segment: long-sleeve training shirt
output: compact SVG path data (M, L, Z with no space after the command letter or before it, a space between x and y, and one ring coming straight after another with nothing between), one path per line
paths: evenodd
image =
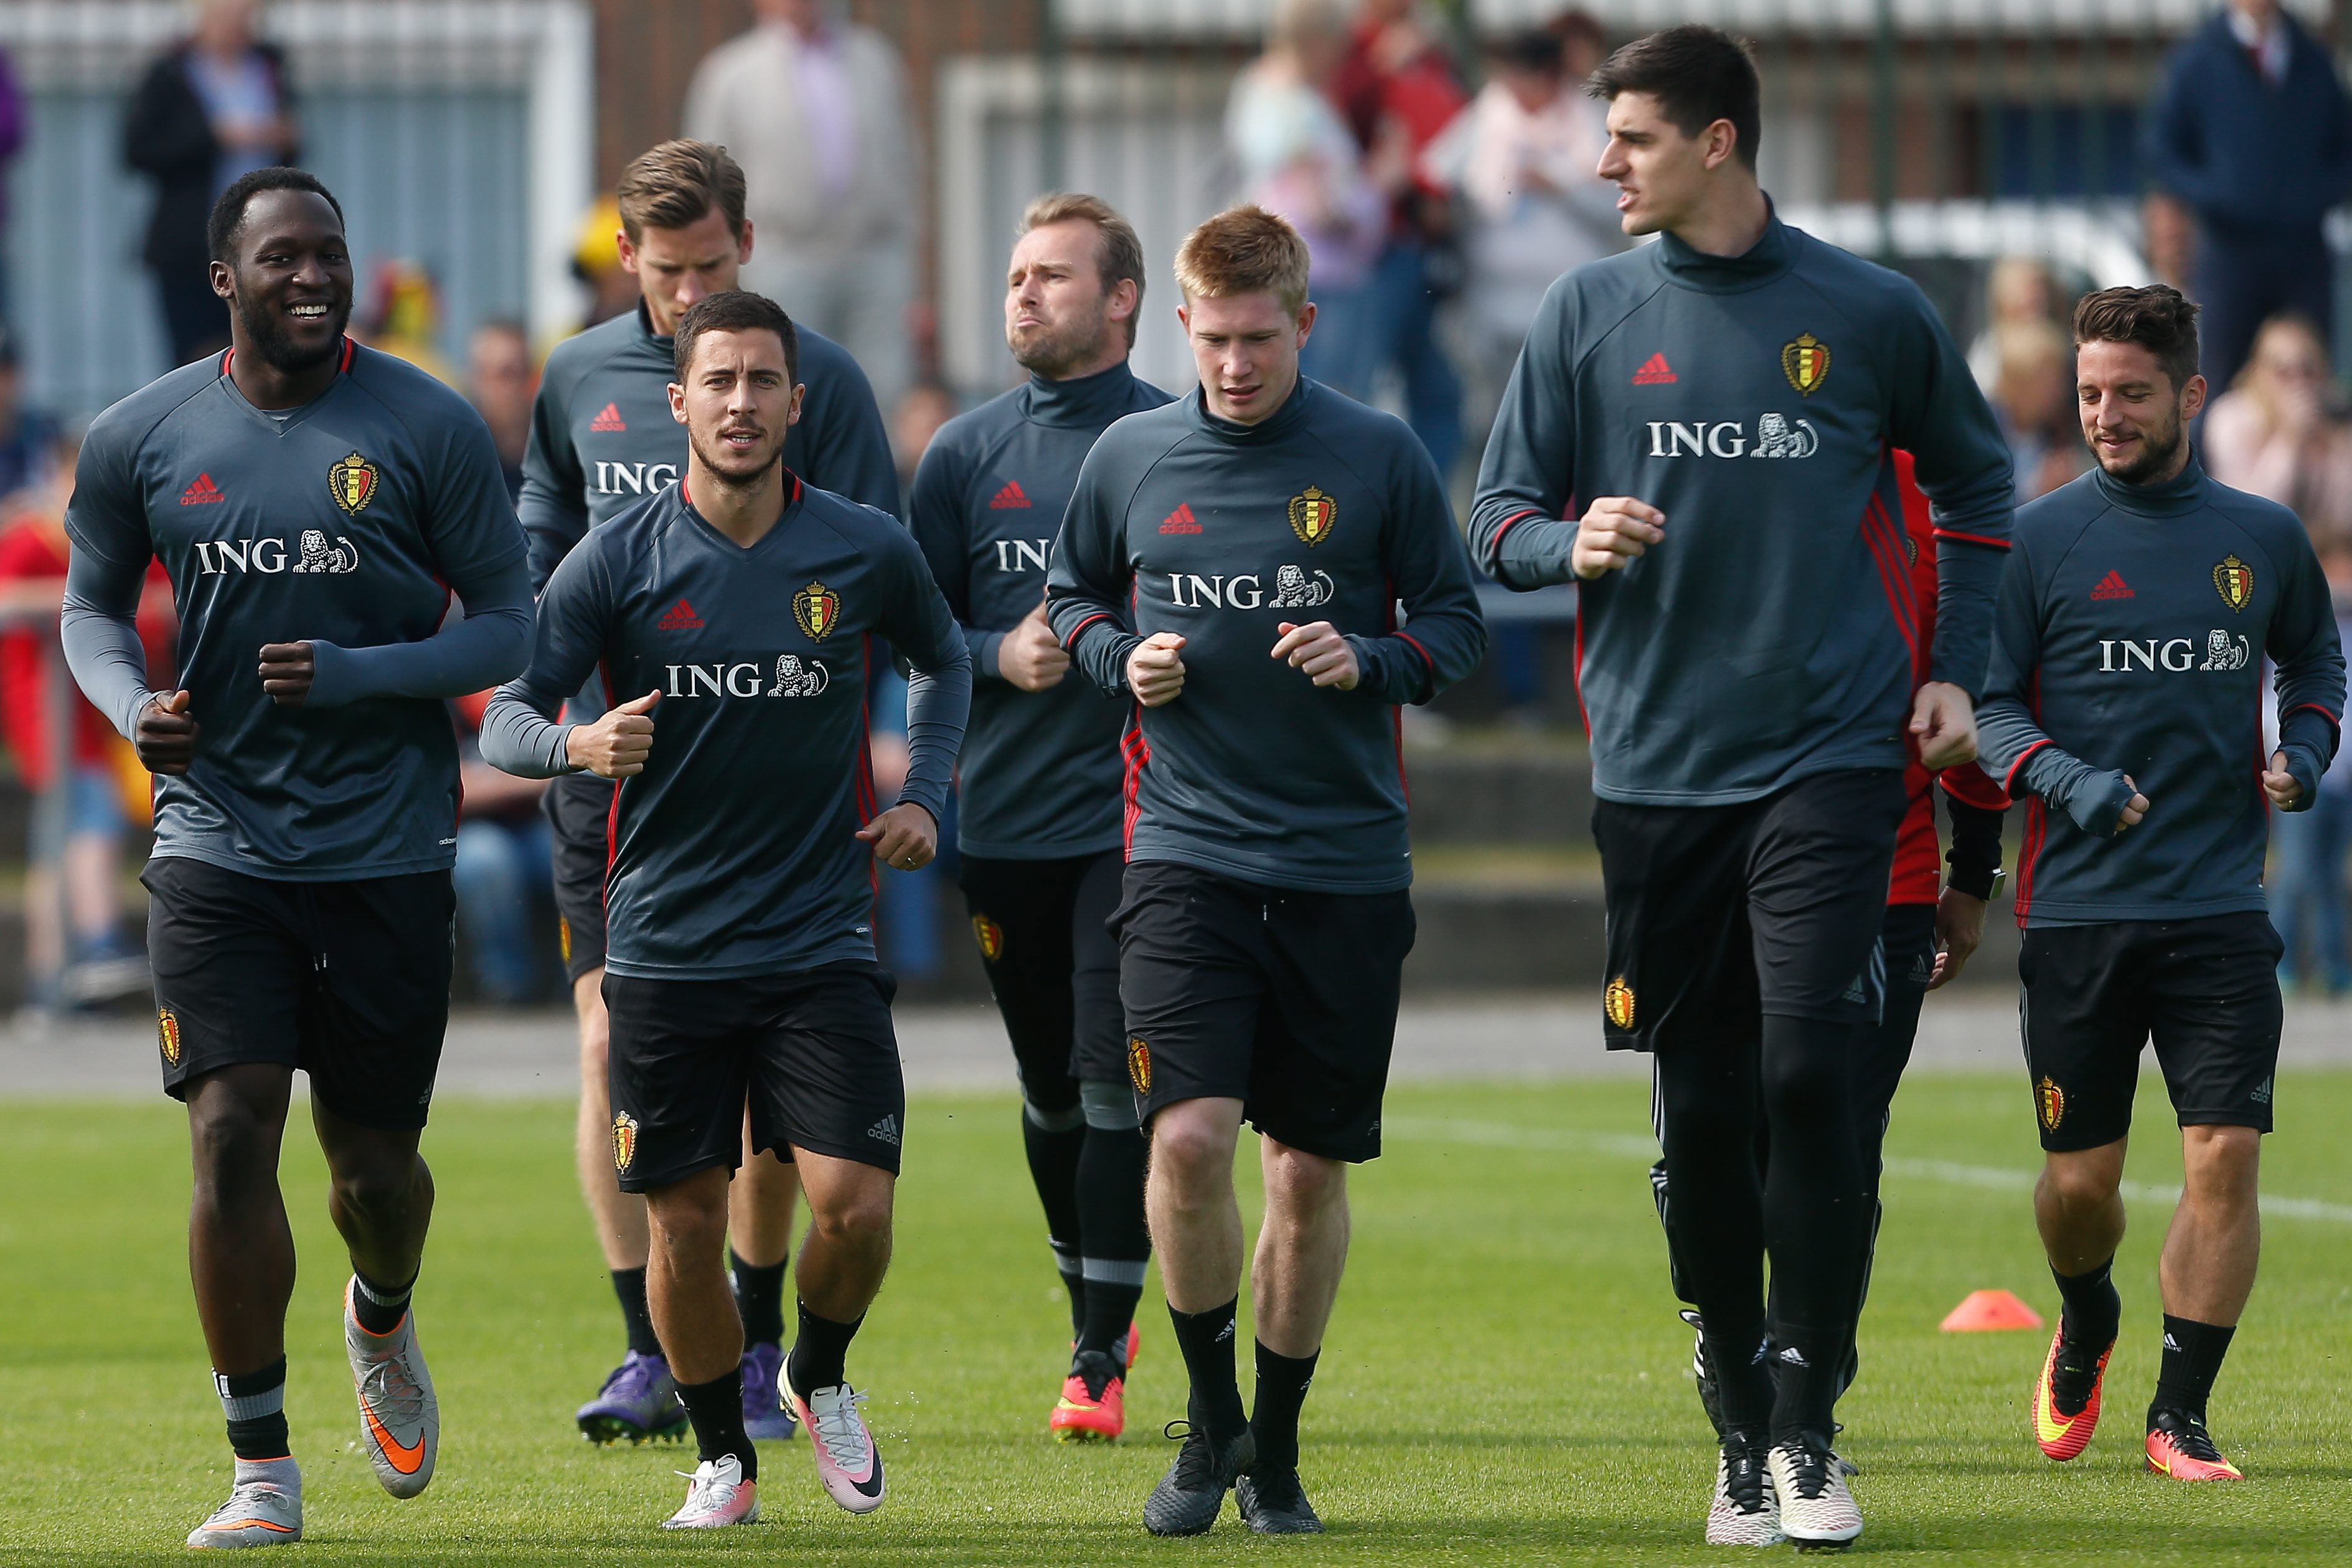
M2175 919L2265 908L2262 880L2268 832L2263 716L2263 662L2275 661L2282 749L2308 806L2336 747L2346 694L2345 664L2327 587L2304 528L2285 507L2212 482L2193 460L2173 482L2128 486L2096 470L2020 509L2013 556L2003 582L1990 685L1979 720L1983 765L2016 798L2032 791L2014 902L2020 924L2039 926ZM2151 803L2143 821L2117 834L2116 824L2136 787Z
M866 677L873 637L887 638L919 672L910 683L908 800L941 817L969 701L969 661L963 640L911 537L889 516L792 480L792 497L775 527L747 550L709 526L680 483L597 528L564 559L542 596L530 668L495 694L483 719L482 755L495 766L528 778L572 773L558 707L597 671L608 704L658 692L650 758L615 790L606 893L609 970L635 977L717 979L801 970L834 961L872 957L876 862L856 831L877 814L866 742Z
M1432 461L1403 423L1304 378L1283 406L1255 426L1234 425L1206 413L1200 392L1113 424L1086 459L1048 570L1047 599L1053 628L1089 678L1108 692L1126 692L1125 661L1141 637L1166 631L1184 635L1185 686L1171 703L1136 711L1124 741L1129 859L1181 862L1258 885L1344 893L1392 892L1412 881L1397 705L1423 702L1477 666L1486 643L1465 553ZM1315 687L1305 674L1270 656L1282 623L1329 622L1350 642L1362 673L1353 691Z
M1979 692L2013 498L2008 450L1962 357L1924 297L1908 280L1772 220L1755 246L1738 258L1706 256L1674 237L1573 270L1548 293L1508 386L1482 467L1470 531L1473 548L1490 574L1517 591L1570 580L1577 516L1597 497L1630 496L1664 512L1665 538L1624 568L1580 584L1578 676L1600 797L1643 805L1713 805L1760 799L1811 773L1902 766L1919 628L1911 602L1894 450L1909 451L1935 515L1939 613L1927 660L1932 678Z
M523 545L488 430L461 396L401 360L346 342L341 371L327 392L292 411L257 410L228 378L229 354L180 368L104 412L84 439L67 523L73 549L62 625L68 659L86 695L129 737L151 695L134 613L150 558L160 559L172 580L179 621L179 679L201 733L189 772L156 779L156 857L190 857L256 876L291 881L348 880L446 869L454 864L459 756L443 701L512 676L526 657L532 615ZM280 707L263 690L257 664L264 643L311 643L316 679L303 705ZM467 613L444 625L453 591Z
M942 425L926 452L910 487L908 520L967 639L974 669L971 718L959 771L959 843L963 852L989 858L1045 859L1098 853L1122 842L1119 739L1129 707L1075 670L1045 692L1025 692L1001 676L997 655L1006 632L1042 606L1049 553L1085 459L1103 430L1124 415L1164 405L1170 395L1139 378L1124 364L1091 376L1061 382L1035 379Z

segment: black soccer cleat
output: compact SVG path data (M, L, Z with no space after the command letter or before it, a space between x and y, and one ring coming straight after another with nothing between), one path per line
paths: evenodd
M1275 1466L1256 1465L1238 1477L1235 1498L1245 1523L1256 1533L1274 1535L1322 1533L1325 1527L1304 1492L1296 1466Z
M1186 1420L1171 1421L1164 1429L1165 1436L1183 1442L1178 1457L1145 1502L1142 1520L1149 1533L1162 1536L1191 1536L1207 1532L1214 1524L1227 1495L1244 1471L1255 1461L1255 1436L1245 1427L1237 1437L1218 1445L1205 1430Z

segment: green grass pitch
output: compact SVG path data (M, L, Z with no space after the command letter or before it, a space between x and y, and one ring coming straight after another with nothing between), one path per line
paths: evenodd
M1354 1257L1306 1418L1306 1477L1332 1532L1316 1541L1255 1541L1231 1512L1205 1541L1150 1542L1137 1524L1140 1500L1173 1451L1158 1429L1181 1410L1181 1379L1153 1284L1125 1443L1061 1448L1043 1430L1062 1368L1066 1323L1025 1176L1012 1099L920 1098L911 1110L896 1267L850 1362L887 1456L892 1500L877 1516L854 1521L824 1500L799 1442L763 1450L761 1525L684 1540L654 1529L682 1494L686 1448L590 1449L568 1420L617 1354L616 1315L572 1179L567 1104L445 1103L426 1140L441 1197L418 1304L446 1422L438 1477L423 1499L401 1504L381 1495L362 1456L336 1324L342 1263L325 1217L320 1166L306 1128L290 1131L285 1177L303 1260L291 1325L290 1420L306 1475L309 1537L292 1561L383 1564L640 1563L719 1557L856 1564L1183 1563L1691 1563L1727 1558L1700 1539L1712 1465L1644 1178L1645 1090L1612 1082L1401 1089L1391 1097L1389 1155L1356 1175ZM2048 1314L2056 1304L2032 1235L2023 1178L2038 1163L2025 1086L2008 1078L1916 1078L1896 1105L1886 1218L1858 1383L1843 1409L1871 1552L1931 1562L2342 1561L2352 1549L2352 1074L2288 1074L2263 1177L2285 1205L2268 1221L2263 1275L2213 1406L2214 1429L2251 1478L2242 1488L2185 1488L2141 1473L2137 1419L2156 1374L2155 1257L2168 1205L2140 1194L2119 1269L2127 1328L2110 1371L2109 1422L2081 1461L2051 1467L2026 1437L2026 1396L2045 1343L2038 1333L1942 1335L1937 1320L1972 1287L2011 1287ZM8 1187L0 1209L0 1563L181 1561L180 1538L223 1497L227 1459L183 1269L187 1153L176 1107L19 1103L7 1112ZM2177 1145L2153 1082L2131 1178L2153 1187L2179 1179Z

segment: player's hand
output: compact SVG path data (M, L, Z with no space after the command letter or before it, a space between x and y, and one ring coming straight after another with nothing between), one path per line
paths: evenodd
M1942 892L1936 913L1935 932L1939 950L1927 988L1932 991L1958 977L1982 940L1989 905L1985 900L1948 887Z
M278 706L301 706L310 692L316 674L315 656L310 642L267 644L260 649L259 674L265 691Z
M1180 653L1188 640L1173 632L1155 632L1142 641L1129 653L1125 673L1130 692L1144 707L1156 707L1173 700L1182 690L1186 670Z
M1004 679L1020 690L1041 693L1061 683L1072 662L1053 633L1042 604L1007 632L997 652L999 671Z
M138 716L133 741L138 758L154 775L183 776L189 770L202 730L190 711L191 694L185 690L177 690L149 700Z
M2143 821L2151 805L2150 800L2138 791L2135 781L2126 773L2124 777L2125 785L2135 791L2120 811L2116 831L2117 834Z
M1972 702L1964 689L1948 683L1931 681L1917 688L1908 730L1917 741L1922 766L1933 772L1975 761L1978 756L1978 737Z
M1580 519L1571 554L1571 568L1577 579L1590 580L1623 567L1664 539L1664 513L1648 504L1626 497L1604 497L1595 499Z
M2297 810L2303 799L2303 787L2288 769L2288 761L2283 750L2273 753L2269 768L2262 775L2263 788L2272 805L2282 811Z
M1286 622L1278 623L1279 639L1271 651L1273 658L1285 659L1291 666L1307 674L1314 686L1352 690L1358 685L1361 670L1354 649L1328 622L1318 622L1303 625Z
M653 744L654 721L648 715L662 695L657 690L608 710L593 722L573 727L566 735L567 761L605 778L621 779L643 772Z
M914 802L900 802L858 831L855 837L872 845L876 860L895 870L915 871L929 863L936 855L938 833L937 823L927 809Z

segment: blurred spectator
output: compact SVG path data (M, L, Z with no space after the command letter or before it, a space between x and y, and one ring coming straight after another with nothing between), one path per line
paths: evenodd
M512 501L520 497L522 461L529 438L537 381L527 333L518 322L496 319L477 328L468 344L467 396L490 430Z
M2306 811L2270 814L2274 862L2269 876L2273 918L2284 944L2280 977L2284 987L2322 988L2332 996L2352 991L2352 948L2347 948L2347 862L2352 852L2352 765L2341 758L2323 775L2315 801ZM2332 592L2340 637L2352 638L2352 547L2340 543L2322 548L2321 558Z
M2340 390L2330 374L2326 348L2309 320L2283 315L2264 323L2246 366L2232 387L2213 401L2202 423L2201 447L2207 469L2218 481L2285 505L2301 517L2322 553L2352 548L2352 431Z
M1361 151L1331 97L1350 43L1349 13L1340 0L1286 0L1276 13L1265 52L1236 77L1225 118L1228 146L1240 172L1244 198L1287 218L1307 240L1310 253L1310 291L1319 313L1311 347L1338 334L1360 331L1388 222L1384 197L1363 173Z
M8 51L0 48L0 319L5 319L11 303L5 241L7 217L5 168L23 147L26 135L26 105Z
M184 364L226 348L230 335L226 305L211 290L205 226L213 202L236 177L256 168L296 161L299 146L283 52L256 37L257 0L200 0L193 34L153 63L130 98L122 149L128 166L154 179L157 190L142 256L154 275L174 363Z
M441 309L437 287L426 267L414 260L395 259L378 264L367 298L355 311L351 335L372 347L403 360L454 388L457 383L456 374L440 352Z
M915 470L940 426L961 411L952 391L938 382L927 381L917 384L901 399L891 418L890 439L903 492L911 486Z
M622 225L615 196L608 193L601 197L583 218L572 260L572 275L589 289L591 298L582 329L635 309L642 290L637 277L622 265L618 244Z
M1968 363L1981 391L1990 398L2000 377L1999 334L2003 328L2016 323L2057 323L2056 290L2048 265L2038 257L2009 256L1995 260L1986 275L1986 323L1969 351Z
M2201 229L2192 293L2205 308L2200 329L2204 372L2216 387L2232 383L2261 321L2279 312L2299 312L2318 325L2324 337L2332 331L2335 268L2322 232L2326 214L2352 192L2352 111L2326 47L2272 0L2230 0L2230 4L2174 49L2148 120L2147 157L2154 183L2193 212Z
M865 371L880 406L892 409L914 380L909 333L922 184L902 62L895 47L880 34L841 19L829 0L756 0L760 26L712 52L698 68L684 108L684 135L726 145L743 167L748 183L747 209L757 241L753 259L742 268L741 286L776 298L795 319L844 345Z
M2020 503L2042 496L2076 477L2085 466L2080 423L2074 408L2074 350L2066 333L2047 319L2009 322L1995 332L1996 379L1989 398L2010 449Z
M460 733L462 804L453 878L458 929L480 999L494 1006L527 1006L548 998L557 976L534 936L553 912L551 838L539 802L547 782L508 775L480 760L478 745L479 722L490 693L483 692L451 704Z
M0 323L0 509L16 504L17 493L47 484L56 463L60 434L56 421L47 415L22 406L23 383L16 336L4 323Z
M2150 269L2158 280L2187 294L2192 287L2196 243L2196 223L2193 214L2179 201L2160 190L2151 190L2142 199L2143 246Z

